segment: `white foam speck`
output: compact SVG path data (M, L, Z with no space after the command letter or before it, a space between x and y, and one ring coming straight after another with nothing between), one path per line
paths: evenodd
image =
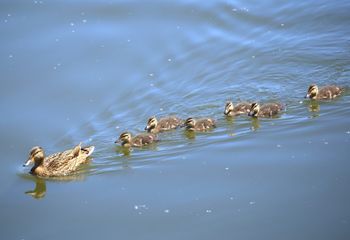
M250 205L253 205L257 202L252 201L249 202Z
M278 144L277 147L280 148L281 146L282 145Z
M164 212L165 213L169 213L171 211L169 209L165 209Z
M168 62L171 62L173 60L170 58L169 57Z
M212 213L212 210L208 209L207 208L206 213Z

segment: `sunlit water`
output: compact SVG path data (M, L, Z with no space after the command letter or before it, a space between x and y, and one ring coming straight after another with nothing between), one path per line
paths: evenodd
M78 1L28 1L22 2L2 1L0 11L1 128L0 209L0 239L94 239L98 238L151 239L350 239L349 181L350 99L349 90L335 101L313 102L303 98L310 83L350 86L350 1L311 1L300 3L293 1L219 1L208 3L202 1L152 2ZM32 177L22 165L33 145L41 145L48 154L72 147L80 142L97 146L91 163L80 170L78 174L63 179L45 180ZM189 134L180 129L161 134L159 143L129 152L113 143L122 131L128 130L135 134L142 132L151 115L161 116L174 115L181 117L211 117L216 119L218 128L206 133ZM226 118L223 114L225 100L242 101L281 101L287 108L278 118L254 120L248 117Z

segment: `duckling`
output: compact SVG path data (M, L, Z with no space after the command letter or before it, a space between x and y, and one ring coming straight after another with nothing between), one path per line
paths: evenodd
M261 106L257 103L252 103L251 106L248 116L257 117L271 117L276 115L281 111L283 110L283 105L279 103L270 103L264 104Z
M158 141L157 137L156 135L151 133L143 134L138 135L134 137L132 137L131 133L127 132L125 132L120 135L119 139L114 142L117 143L121 142L121 145L124 147L140 147L148 145L157 141Z
M213 119L209 118L198 119L198 120L191 118L187 118L184 124L184 125L186 128L186 130L193 131L205 131L213 128L216 127L215 122Z
M63 152L59 152L46 157L43 148L37 146L32 148L30 152L29 157L25 164L22 166L27 166L32 163L35 165L31 168L30 173L41 177L55 177L66 176L72 173L77 170L80 165L87 162L87 158L92 154L94 150L94 146L86 147L82 148L80 144L72 149L67 150Z
M227 116L236 116L242 114L247 114L249 113L251 104L247 102L245 102L239 103L235 105L230 101L226 102L224 114Z
M343 89L339 87L334 85L326 86L322 87L319 89L317 85L313 84L309 86L308 91L305 97L306 98L314 99L318 100L323 99L333 99L338 96L343 92Z
M182 120L178 118L175 116L170 116L172 117L163 118L158 121L156 118L157 117L153 117L149 118L147 125L144 129L150 133L156 133L174 129L178 127L182 124Z

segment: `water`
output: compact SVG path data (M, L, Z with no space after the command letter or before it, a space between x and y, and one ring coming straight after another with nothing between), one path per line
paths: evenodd
M2 1L0 11L1 128L0 209L0 239L124 238L128 239L350 239L349 181L350 99L349 91L335 101L317 103L303 100L309 83L350 85L350 1L306 1L269 1L257 1L179 1L175 2L153 1L142 2L116 1ZM97 146L91 164L82 168L78 175L59 180L42 180L29 175L21 166L32 146L40 145L49 153L63 150L81 142ZM217 119L218 127L211 132L189 135L180 130L162 134L158 145L127 152L112 143L123 130L140 133L151 115L163 116L175 114L183 118L207 116ZM279 118L254 120L247 117L225 118L222 109L227 99L267 102L282 101L287 109Z

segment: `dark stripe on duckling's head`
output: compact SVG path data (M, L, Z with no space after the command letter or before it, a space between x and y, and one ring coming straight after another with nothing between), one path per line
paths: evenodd
M253 116L253 117L257 116L258 112L259 114L260 109L260 105L257 103L255 102L251 104L250 110L248 114L249 116Z
M307 98L315 99L318 93L318 88L316 84L311 84L308 89L307 95L304 97Z
M184 124L186 128L186 129L190 130L194 128L195 126L195 121L194 119L190 117L191 118L186 119L185 123Z
M152 116L154 117L150 117L148 120L147 125L145 128L145 130L150 130L156 127L158 123L156 117Z
M190 124L194 122L194 119L190 117L191 118L187 118L185 121L185 125Z
M233 111L234 107L232 102L231 101L227 101L229 102L226 102L224 114L227 115L232 111Z
M129 137L131 134L128 132L124 132L120 135L119 139L120 137L120 139Z

